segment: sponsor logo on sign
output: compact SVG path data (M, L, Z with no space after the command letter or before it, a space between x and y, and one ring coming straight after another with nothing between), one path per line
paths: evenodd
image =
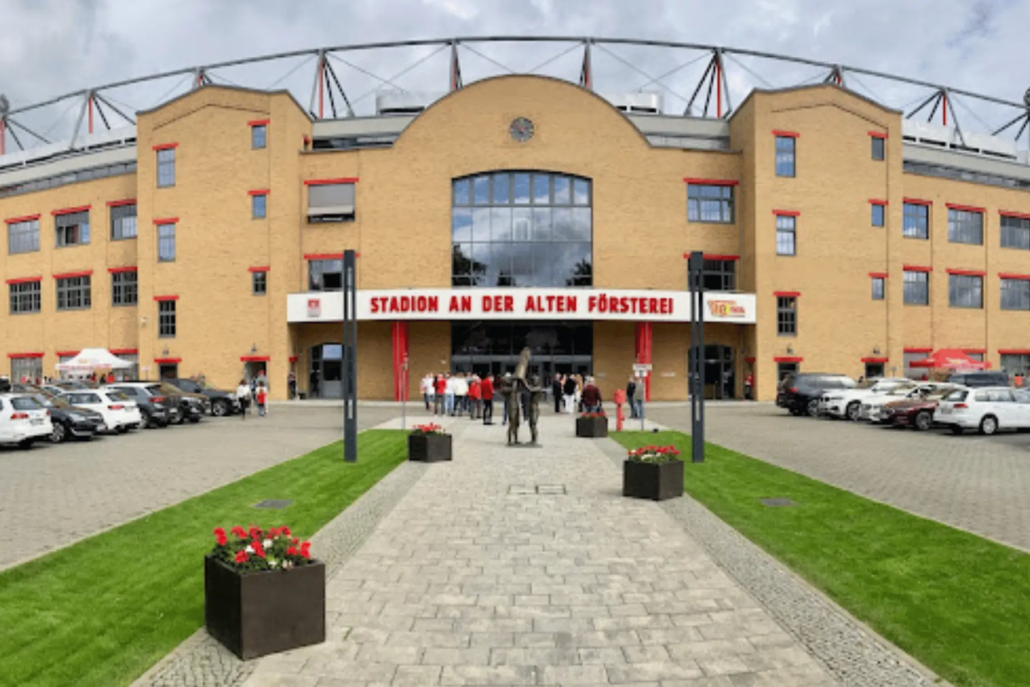
M307 309L309 317L320 317L321 313L321 298L309 298L307 301Z
M708 302L710 313L713 317L726 318L731 318L744 317L746 313L744 307L731 300L712 300Z

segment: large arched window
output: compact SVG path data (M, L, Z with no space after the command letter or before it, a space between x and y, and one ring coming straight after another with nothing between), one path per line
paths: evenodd
M531 171L507 171L482 174L452 180L452 285L458 287L588 287L592 285L592 190L590 180L563 174Z

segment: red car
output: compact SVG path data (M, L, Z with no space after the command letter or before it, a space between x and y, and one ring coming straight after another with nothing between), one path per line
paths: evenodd
M940 400L957 387L940 387L924 397L909 398L889 403L883 409L890 412L889 423L894 427L909 427L922 431L932 428L934 412Z

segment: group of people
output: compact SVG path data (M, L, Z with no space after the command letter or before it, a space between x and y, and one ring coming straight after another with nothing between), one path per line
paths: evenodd
M602 411L602 395L593 377L569 374L568 375L556 374L552 381L551 387L555 413L598 412Z
M235 393L236 398L240 404L241 418L245 420L251 405L256 405L258 412L258 416L264 417L267 413L268 389L268 380L263 369L257 376L251 379L249 383L246 379L241 379Z
M472 420L482 419L484 424L492 424L493 402L496 385L495 378L490 375L482 378L474 374L467 375L459 372L453 375L449 373L432 374L428 372L420 383L420 391L423 397L426 410L436 415L460 416L467 413Z

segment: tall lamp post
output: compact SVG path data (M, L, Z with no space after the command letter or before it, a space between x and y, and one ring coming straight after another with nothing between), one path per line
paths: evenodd
M704 356L704 322L703 252L694 251L689 254L688 263L688 287L690 302L690 347L688 357L688 371L691 414L691 462L696 463L704 462L704 399L705 379Z
M356 281L355 250L345 250L343 257L343 365L344 461L351 463L356 462L357 456L357 374L356 359L357 331L356 308Z

